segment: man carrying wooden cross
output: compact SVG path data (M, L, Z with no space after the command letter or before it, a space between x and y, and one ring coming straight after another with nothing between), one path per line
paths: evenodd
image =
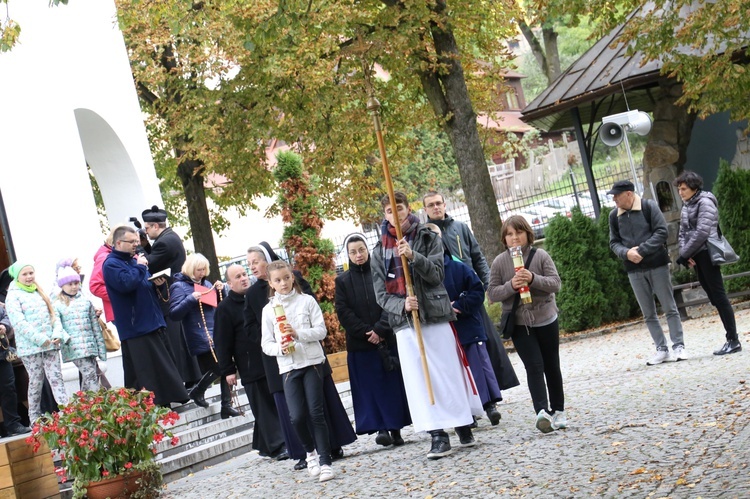
M415 431L428 431L432 436L432 444L427 458L437 459L452 453L449 437L444 429L454 427L462 446L474 446L475 442L470 426L473 421L472 415L481 415L483 410L468 366L462 364L463 351L455 336L450 323L455 317L446 291L442 283L444 275L442 243L438 236L425 227L411 211L406 196L400 192L395 192L395 208L387 195L381 201L385 217L382 226L382 235L372 252L373 283L378 303L388 312L390 325L395 331L406 393ZM423 370L417 330L421 324L428 374ZM409 272L413 278L414 293L407 293L405 272ZM398 223L404 236L399 240L396 236ZM414 323L412 311L418 311L419 324ZM409 267L404 269L402 256L406 258ZM434 404L430 399L430 387L434 394Z

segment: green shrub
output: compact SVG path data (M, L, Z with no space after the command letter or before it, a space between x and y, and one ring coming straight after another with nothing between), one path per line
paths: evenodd
M555 263L562 281L562 287L557 296L557 303L560 310L559 319L561 328L566 331L576 331L585 329L602 324L603 312L607 305L606 297L601 286L597 281L590 249L598 239L598 233L593 221L586 217L577 207L573 209L571 220L561 217L554 217L547 228L545 243L545 247Z
M719 202L720 225L722 232L740 257L740 262L722 267L722 272L726 274L733 274L750 270L750 171L744 170L733 170L726 161L722 160L717 179L713 186L713 192ZM728 292L740 291L750 287L750 278L739 278L724 282Z

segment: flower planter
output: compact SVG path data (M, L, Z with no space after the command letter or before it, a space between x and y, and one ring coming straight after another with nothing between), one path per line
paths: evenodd
M349 380L349 376L347 360L347 351L328 354L327 357L332 370L332 377L335 384Z
M124 499L129 497L140 488L141 484L136 481L143 476L141 472L134 472L123 475L117 475L95 482L90 482L87 487L87 499L104 499L108 498L115 499Z

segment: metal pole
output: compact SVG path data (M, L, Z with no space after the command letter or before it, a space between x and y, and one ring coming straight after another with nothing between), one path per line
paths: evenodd
M632 177L633 177L633 182L636 188L636 192L642 196L643 194L643 189L641 189L639 193L638 186L638 179L634 162L628 140L627 134L627 130L623 128L623 139L627 153L630 165Z
M401 240L403 236L401 228L401 223L398 217L397 206L394 189L388 163L382 131L379 112L380 106L380 102L372 95L368 95L367 108L373 116L374 125L388 194L393 214L397 240ZM420 353L422 366L429 398L431 405L435 404L433 391L428 367L419 317L417 310L411 310L412 317ZM414 296L413 284L407 260L404 254L401 257L406 285L407 296Z

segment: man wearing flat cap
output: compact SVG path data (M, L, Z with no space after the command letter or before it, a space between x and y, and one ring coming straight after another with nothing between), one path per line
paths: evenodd
M146 247L149 273L153 274L169 268L172 276L181 271L186 258L186 252L180 236L173 231L166 223L168 213L155 205L141 213L146 234L151 241L150 249ZM180 322L171 320L168 315L169 311L168 296L160 297L160 304L166 323L167 338L177 366L181 376L187 387L191 386L201 378L201 373L196 359L189 354ZM168 278L169 284L172 278Z
M668 233L666 222L660 208L653 200L640 198L635 192L634 184L627 180L616 181L608 194L613 196L616 206L609 214L610 240L610 248L624 263L633 290L656 348L656 353L646 364L653 365L686 359L682 325L673 295L669 267L670 260L666 245ZM667 319L672 346L671 354L661 325L658 318L654 295L657 296Z

